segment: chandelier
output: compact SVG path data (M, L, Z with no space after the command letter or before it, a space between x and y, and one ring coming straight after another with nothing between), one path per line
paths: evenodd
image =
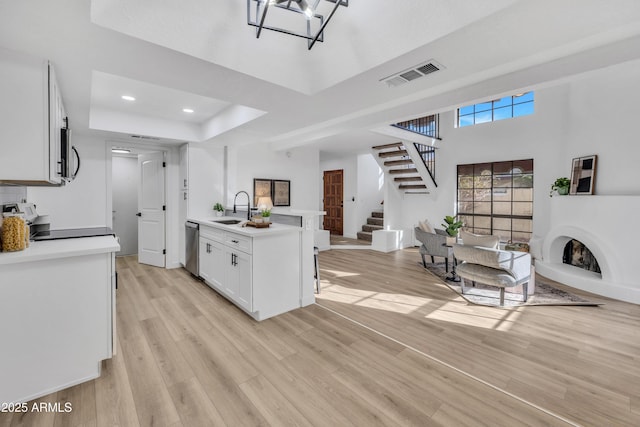
M259 38L263 29L275 31L307 39L308 49L312 48L316 42L323 42L324 30L339 6L348 7L348 0L323 0L328 3L333 3L327 11L329 15L325 18L319 11L322 0L247 0L247 21L248 25L256 27L256 38ZM267 14L271 10L269 21L267 19Z

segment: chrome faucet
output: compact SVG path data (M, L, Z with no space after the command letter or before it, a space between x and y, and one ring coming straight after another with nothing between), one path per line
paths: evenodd
M247 205L246 203L247 209L247 220L250 220L251 216L250 198L249 194L245 191L240 191L235 194L233 208L233 213L236 213L236 205L237 207L236 201L239 195L242 193L246 194L247 198Z

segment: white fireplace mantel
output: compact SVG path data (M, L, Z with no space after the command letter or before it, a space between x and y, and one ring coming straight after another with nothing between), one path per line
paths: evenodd
M639 278L640 256L640 230L634 220L640 210L640 196L613 195L609 196L587 195L579 196L558 196L553 198L550 209L551 229L544 238L542 246L542 259L536 259L536 269L541 275L573 287L616 299L640 304L640 282ZM602 274L586 271L562 263L563 248L570 239L576 239L586 245L598 261Z

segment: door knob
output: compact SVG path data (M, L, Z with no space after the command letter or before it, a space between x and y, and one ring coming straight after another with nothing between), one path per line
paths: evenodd
M143 215L141 214L143 213L139 212L135 214L137 215L136 216L140 217Z

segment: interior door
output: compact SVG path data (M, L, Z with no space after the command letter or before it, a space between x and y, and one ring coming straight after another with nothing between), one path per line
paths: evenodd
M138 188L138 262L160 267L165 267L165 212L166 208L165 199L165 181L164 152L155 152L157 153L141 154L138 158L138 171L139 175Z
M326 214L324 217L324 229L329 230L331 234L339 235L343 235L343 170L334 170L330 171L324 171L324 190L323 194L324 200L324 210Z

